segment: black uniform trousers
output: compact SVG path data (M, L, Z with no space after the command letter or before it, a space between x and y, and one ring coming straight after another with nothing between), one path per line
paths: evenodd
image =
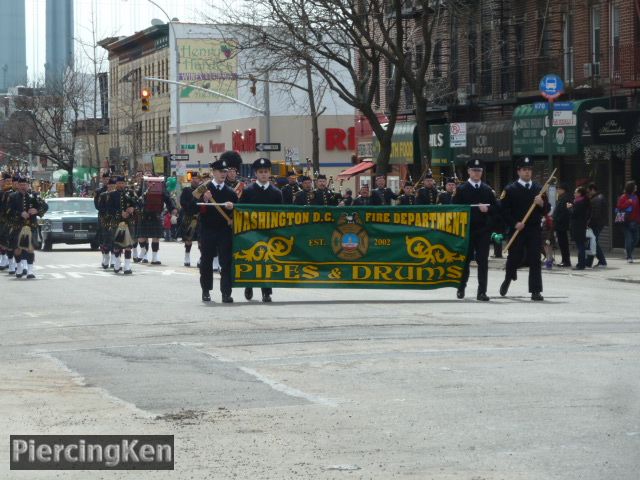
M465 289L468 282L470 271L470 261L476 260L478 268L478 287L477 294L487 293L488 273L488 259L491 241L490 240L490 233L487 229L482 229L477 231L472 231L470 235L469 245L467 253L467 257L464 268L460 288Z
M514 241L509 250L506 265L506 274L505 279L516 280L518 267L522 265L524 259L529 268L529 293L539 293L543 291L542 280L540 256L540 247L542 243L542 233L539 227L534 227L525 227Z
M565 265L571 265L571 261L569 243L568 230L556 230L556 235L558 243L559 248L561 253L561 262Z
M213 288L213 260L215 256L219 257L221 281L220 288L222 295L231 295L232 291L232 277L231 273L232 259L232 230L229 228L213 228L202 226L200 233L201 250L200 269L200 283L203 291L211 291Z

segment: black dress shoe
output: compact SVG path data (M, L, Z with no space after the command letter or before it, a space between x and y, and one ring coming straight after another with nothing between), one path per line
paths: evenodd
M184 267L189 267L192 265L189 263L184 263Z
M571 267L571 263L560 263L556 265L558 266L556 267L567 268Z
M205 302L210 302L211 300L210 294L209 291L202 290L202 301Z
M100 265L102 266L103 270L107 270L109 266L105 264Z
M504 297L507 294L511 281L510 279L505 279L501 285L499 291L500 295Z
M253 296L253 289L251 288L245 288L244 293L245 298L249 301L252 300Z
M465 288L460 287L460 288L457 289L457 293L456 295L458 299L464 299L465 295Z
M114 271L113 269L114 273L116 273L117 274L122 271L122 268L116 269L114 267Z
M134 263L138 263L142 260L141 259L137 257L133 257L133 258Z
M34 279L36 278L34 274L28 274L27 277L27 279Z
M233 297L232 299L231 295L223 295L222 298L222 302L225 303L233 303Z
M130 270L126 270L122 273L125 275L130 275L132 274L132 270L128 269Z
M479 293L477 296L477 300L480 301L490 301L490 297L488 297L486 293Z
M143 259L142 258L141 263L146 264L147 264L149 263L148 259Z
M531 294L531 300L534 301L543 301L544 299L540 292L535 292Z
M16 270L15 273L16 278L21 278L23 275L22 271L20 270Z
M271 303L272 301L271 296L269 294L266 294L262 295L262 302L267 303Z

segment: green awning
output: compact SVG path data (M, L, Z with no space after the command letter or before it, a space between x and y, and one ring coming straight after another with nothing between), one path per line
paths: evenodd
M390 164L412 164L420 162L420 156L417 130L415 122L400 122L395 125L392 137L392 149L390 157ZM373 142L373 156L376 161L380 150L380 145L378 139L374 135Z
M513 112L513 145L512 150L514 155L546 156L550 154L557 155L577 155L581 149L579 139L577 118L584 111L597 106L606 106L610 102L608 97L579 100L569 102L557 102L554 106L554 115L553 124L549 129L549 116L548 103L544 102L518 106Z
M439 125L430 125L429 130L429 142L431 157L431 167L446 166L450 166L454 158L452 149L450 147L450 124L441 124Z

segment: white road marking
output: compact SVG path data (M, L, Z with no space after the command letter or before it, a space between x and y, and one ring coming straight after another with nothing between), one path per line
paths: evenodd
M272 388L272 389L290 396L304 399L312 403L330 407L337 407L338 403L325 398L304 392L268 378L259 373L254 370L244 367L237 367L242 371L254 377Z

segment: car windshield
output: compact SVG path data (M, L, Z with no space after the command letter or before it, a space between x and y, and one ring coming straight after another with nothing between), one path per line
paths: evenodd
M63 201L49 200L47 202L49 207L48 212L51 213L72 212L93 214L97 213L92 200L86 201L77 200Z

